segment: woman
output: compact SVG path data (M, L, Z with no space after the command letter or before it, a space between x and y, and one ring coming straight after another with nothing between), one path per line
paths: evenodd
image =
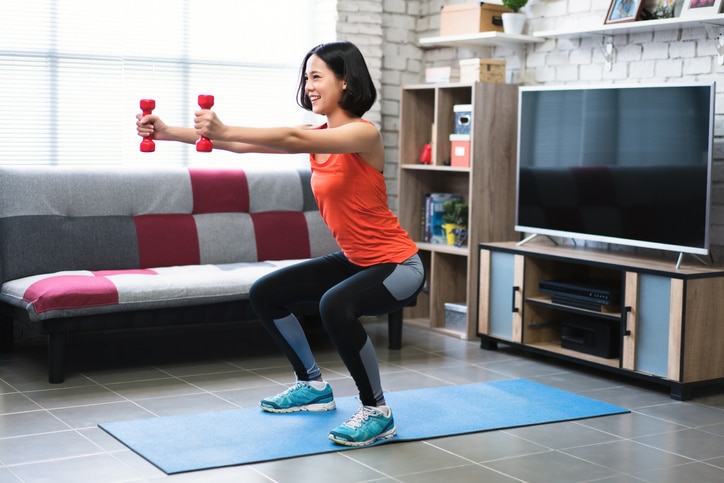
M372 106L376 98L376 91L362 54L351 42L333 42L314 47L303 59L297 97L298 105L326 118L326 123L315 128L303 127L259 128L227 126L211 110L198 110L195 115L194 129L167 126L156 115L138 116L137 129L141 136L153 135L155 140L173 140L193 144L200 135L212 139L215 147L239 153L260 152L311 153L312 189L323 218L333 233L341 251L278 270L258 280L250 290L250 302L256 314L289 360L296 374L296 383L284 392L260 401L261 408L271 413L335 410L332 388L323 378L300 324L289 308L301 303L316 302L324 325L358 388L361 407L349 420L330 432L329 438L337 444L352 446L366 446L395 436L396 430L391 411L385 402L374 348L358 317L362 315L380 315L392 312L408 304L422 290L425 274L416 246L389 208L383 174L384 162L383 141L377 127L361 118Z

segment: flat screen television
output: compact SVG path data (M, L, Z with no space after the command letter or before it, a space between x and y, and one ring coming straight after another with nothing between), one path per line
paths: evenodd
M682 85L532 86L521 87L519 93L517 192L515 230L530 235L543 235L666 250L682 253L708 255L712 152L715 108L715 82Z

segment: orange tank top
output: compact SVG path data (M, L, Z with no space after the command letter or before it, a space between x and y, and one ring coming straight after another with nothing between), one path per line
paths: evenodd
M406 231L401 226L398 219L388 207L385 181L383 174L375 169L354 152L350 154L333 154L323 163L318 163L313 154L309 156L312 174L311 183L313 192L322 216L345 255L351 262L359 266L369 266L382 263L401 263L417 253L417 246Z

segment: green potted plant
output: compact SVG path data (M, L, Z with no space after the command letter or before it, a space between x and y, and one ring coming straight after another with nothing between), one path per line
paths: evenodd
M503 5L507 8L508 8L514 11L512 12L517 12L523 7L526 5L528 0L502 0Z
M526 5L528 0L502 0L503 5L513 12L507 12L502 14L503 27L505 33L518 34L522 34L525 23L525 15L519 12L520 9Z
M468 204L463 202L457 198L444 202L443 207L442 221L445 223L442 225L447 237L447 241L449 245L460 246L464 244L467 238L467 233L468 213L469 209Z

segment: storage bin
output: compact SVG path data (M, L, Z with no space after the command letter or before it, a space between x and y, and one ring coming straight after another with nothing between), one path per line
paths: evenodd
M445 328L451 330L462 332L466 332L467 318L467 307L465 304L457 303L444 303L445 311Z
M460 71L458 67L446 66L442 66L440 67L432 67L426 68L425 73L426 83L445 83L458 82L460 79Z
M491 4L484 2L475 2L471 3L447 5L442 7L440 25L440 36L450 36L476 33L490 31L496 31L503 32L502 13L511 12L511 10L501 5Z
M451 134L449 138L451 142L451 161L450 165L454 167L470 167L471 163L470 144L470 135L462 134Z
M499 59L489 59L473 58L471 59L462 59L459 61L460 67L460 82L492 82L505 83L506 61Z
M472 104L459 104L453 106L453 108L455 119L455 134L471 134L472 116Z

